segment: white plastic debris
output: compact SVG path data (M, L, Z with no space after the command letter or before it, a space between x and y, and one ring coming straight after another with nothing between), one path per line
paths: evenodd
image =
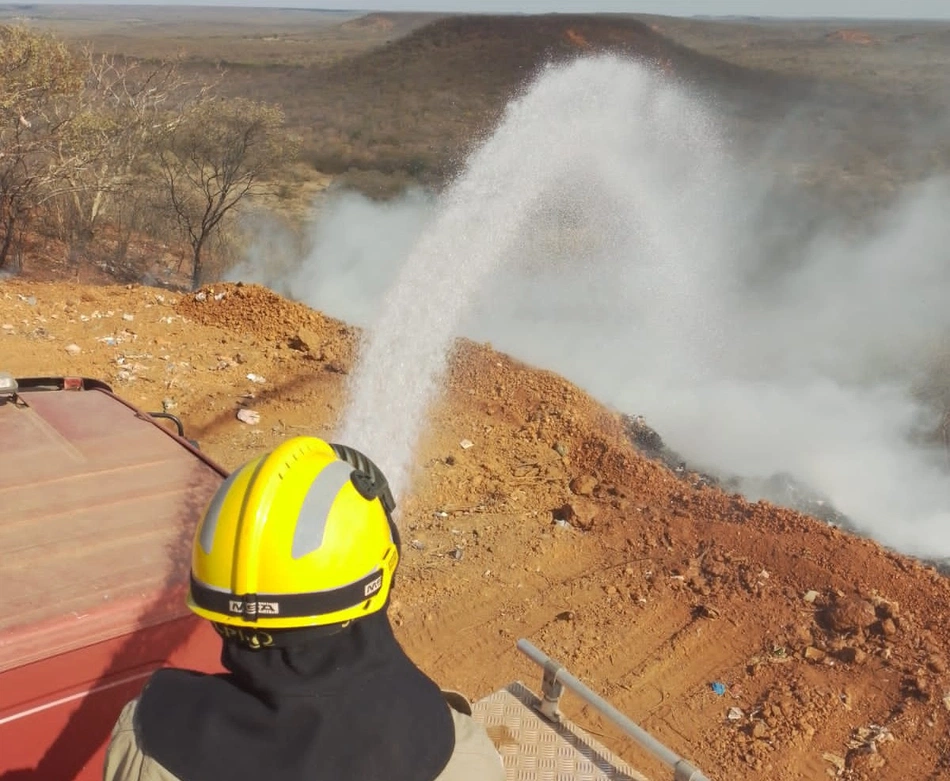
M202 302L206 300L207 298L207 294L203 291L199 291L201 292L196 293L194 297L196 301Z
M731 707L728 711L727 715L727 719L731 721L737 721L742 719L744 715L743 711L737 707Z
M819 594L816 590L810 590L803 595L803 600L807 603L814 603Z
M249 425L254 425L260 422L260 413L254 410L242 408L243 409L238 410L236 414L237 419Z
M462 449L466 450L472 448L474 445L474 443L467 439L463 439L459 444Z
M125 321L133 321L134 319L134 315L129 313L124 313L121 318Z
M267 381L265 378L259 375L252 373L247 373L246 378L252 382L259 384L263 384Z

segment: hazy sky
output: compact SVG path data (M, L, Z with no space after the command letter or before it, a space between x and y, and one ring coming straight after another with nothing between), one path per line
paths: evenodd
M482 12L609 12L650 13L674 15L741 15L764 16L950 19L950 0L277 0L273 2L261 0L168 0L161 2L127 0L104 0L110 4L247 6L293 8L331 8L345 10L404 10ZM75 4L76 0L40 0L40 4ZM78 0L85 4L95 4L98 0Z

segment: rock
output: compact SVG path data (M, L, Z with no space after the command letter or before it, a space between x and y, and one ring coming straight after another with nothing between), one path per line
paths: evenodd
M65 350L69 355L74 356L79 355L82 351L81 347L73 343L71 343L65 347Z
M839 771L843 773L846 768L846 762L845 758L839 755L827 752L822 755L822 757L825 761L833 765Z
M569 622L574 621L575 617L574 611L568 610L559 613L555 616L555 620L562 621L567 621Z
M882 756L874 749L861 748L849 751L846 760L846 766L850 771L866 773L867 771L879 769L884 766L885 762Z
M576 477L570 481L569 488L575 495L586 496L590 496L593 492L598 483L597 479L591 475L587 474Z
M814 603L818 596L819 596L819 592L812 590L808 590L803 597L804 601L809 604Z
M799 644L807 647L812 645L814 641L813 634L809 628L801 625L796 625L794 632L794 638Z
M824 660L827 656L826 652L812 646L808 646L804 652L804 658L811 661L820 662Z
M757 739L761 739L765 737L768 733L768 729L763 721L756 721L752 728L751 733L753 737Z
M849 664L861 664L867 660L867 654L862 649L851 646L846 646L837 653L837 657L842 661Z
M287 345L292 349L309 354L314 357L320 357L321 353L321 346L323 339L315 332L307 328L300 328L293 337L287 341Z
M881 633L887 637L893 637L897 632L897 626L893 619L889 618L885 618L880 624Z
M568 449L566 445L562 442L559 441L554 443L553 448L562 458L567 455Z
M876 620L876 616L873 606L865 600L853 597L839 597L825 612L825 620L829 628L833 631L840 634L851 634L862 632Z
M946 673L948 668L946 660L938 654L932 654L928 659L927 663L930 670L938 674Z

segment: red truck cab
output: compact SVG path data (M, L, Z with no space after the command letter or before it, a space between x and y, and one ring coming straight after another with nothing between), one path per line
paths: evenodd
M206 671L218 670L219 640L209 626L192 615L185 605L192 536L200 515L227 474L181 434L117 397L105 383L79 378L39 378L19 380L0 374L0 781L90 781L101 778L103 754L113 725L123 705L136 695L153 669L171 664Z

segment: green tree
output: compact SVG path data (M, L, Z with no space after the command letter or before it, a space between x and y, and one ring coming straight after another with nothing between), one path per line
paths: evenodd
M170 121L158 161L172 209L190 247L192 258L192 283L195 288L201 283L206 252L211 238L242 200L267 188L270 176L276 174L296 153L296 144L283 132L284 116L279 107L245 99L202 99Z

